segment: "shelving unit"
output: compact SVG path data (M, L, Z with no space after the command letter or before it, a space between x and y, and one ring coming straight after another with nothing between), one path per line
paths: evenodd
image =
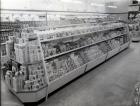
M139 21L135 23L135 21L133 24L129 24L130 30L132 37L132 41L140 41L140 26Z
M1 63L3 67L3 64L7 62L8 59L6 47L6 41L10 40L9 39L9 36L13 36L12 29L2 29L0 30L1 36L0 34L1 38L0 36L1 44L1 52L0 50L1 54Z
M9 71L9 70L6 72L5 79L6 84L9 89L18 99L24 103L36 102L40 100L41 99L46 98L47 94L47 91L48 85L46 81L47 81L45 75L46 77L45 70L44 61L42 57L42 53L38 51L40 51L40 49L36 43L40 43L37 41L39 41L37 37L34 38L33 36L31 42L30 40L25 43L29 44L27 43L33 43L30 45L25 46L29 49L30 46L36 44L35 46L38 47L34 50L36 51L32 50L28 51L28 53L34 52L38 55L35 56L39 56L38 59L38 61L29 62L25 62L25 60L19 60L22 58L24 59L25 58L22 54L21 56L22 56L18 61L17 58L14 58L10 57L11 65L12 65L11 70L13 71ZM15 48L15 55L16 53L16 49L22 50L22 48L24 53L24 47L19 44L16 44L16 41L15 44L17 48ZM31 58L32 57L28 58L30 60ZM30 83L32 84L30 87ZM18 52L21 53L21 51ZM16 57L18 56L17 54Z
M131 4L133 5L129 5L130 10L128 16L129 22L130 20L129 28L132 35L132 41L140 41L140 4Z
M2 65L7 62L8 59L7 54L6 47L6 43L1 43L0 47L1 45L1 63Z
M6 82L8 87L23 103L30 102L34 102L38 101L43 98L47 97L48 94L54 91L77 77L89 71L93 68L125 49L129 47L130 42L130 38L127 25L114 19L116 18L110 18L110 14L99 14L96 17L93 13L65 12L56 11L54 12L50 12L46 11L45 15L43 20L47 19L46 22L48 26L38 26L38 27L27 25L31 27L25 27L20 28L20 34L16 34L14 38L8 41L7 45L7 49L10 61L12 62L11 67L6 73L5 78L6 76ZM22 83L21 86L22 90L13 88L19 84L14 83L13 87L13 78L15 79L19 77ZM42 79L43 86L38 88L40 81ZM20 71L21 73L23 69L25 71L24 75L20 76ZM38 74L43 72L42 77ZM67 27L62 27L66 25L67 23ZM42 70L40 73L38 70ZM25 12L22 16L24 17ZM41 67L38 69L39 65ZM36 78L31 78L34 76ZM38 84L37 88L33 88L37 86ZM27 26L23 21L23 23Z
M67 54L72 52L77 51L81 49L82 49L95 45L104 41L107 41L115 38L126 34L121 34L119 35L105 40L98 41L94 43L84 46L78 48L68 51L55 55L45 58L45 60L50 60L48 59L59 57L59 56Z
M58 38L53 39L41 40L41 43L46 42L57 41L55 40L66 39L72 37L79 36L83 36L87 34L97 33L98 32L102 32L114 29L120 28L121 26L120 27L116 27L107 29L99 30L88 33L78 34L64 37ZM123 26L122 25L122 27L123 27Z

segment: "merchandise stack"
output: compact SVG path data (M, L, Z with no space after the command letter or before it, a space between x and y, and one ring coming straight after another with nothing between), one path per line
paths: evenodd
M37 27L46 26L46 23L44 15L35 13L20 13L16 12L12 13L3 13L2 11L1 20L1 31L0 29L1 35L1 39L0 37L1 43L1 58L2 62L1 60L2 65L8 61L8 51L6 49L6 42L13 36L21 36L20 34L23 28L27 28L32 27L36 28Z
M129 29L132 37L132 41L140 41L140 20L135 20L134 22L129 24Z
M132 39L132 41L140 41L140 6L137 2L137 4L133 4L129 5L128 17L129 21L129 29Z
M11 26L7 24L6 26L6 24L1 22L1 28L0 33L1 33L0 37L1 45L1 52L0 50L1 54L1 63L2 65L8 61L7 53L6 46L6 41L8 41L10 36L13 36L13 30Z
M10 57L11 59L12 65L12 69L7 71L5 77L8 86L9 86L16 92L31 91L35 91L40 89L41 88L46 86L45 69L43 63L41 51L41 48L40 48L37 35L33 34L30 30L27 31L31 33L21 33L22 38L15 38L14 45L9 47L10 50L8 51L13 51L12 47L13 49L14 47L14 53L10 53L14 56ZM12 40L11 42L13 42ZM9 44L10 46L10 43ZM13 57L15 58L12 58Z

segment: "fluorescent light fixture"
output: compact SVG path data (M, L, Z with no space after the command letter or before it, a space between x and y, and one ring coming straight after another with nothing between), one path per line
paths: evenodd
M69 3L73 3L82 4L84 2L77 0L60 0L63 2Z
M91 6L106 6L103 4L91 3Z
M113 8L117 8L117 6L108 6L106 7Z
M72 1L75 3L82 4L82 1L74 0L76 1Z
M68 2L68 3L73 1L71 0L60 0L63 2Z

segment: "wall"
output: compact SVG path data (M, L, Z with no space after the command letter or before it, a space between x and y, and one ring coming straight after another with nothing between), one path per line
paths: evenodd
M131 0L109 0L106 2L106 12L113 13L127 13L128 11L129 5L131 2ZM128 14L117 14L118 18L120 17L120 18L124 20L128 19ZM108 8L107 6L109 5L113 5L117 7L118 8Z
M47 10L58 10L69 11L67 10L75 11L96 12L101 12L103 13L108 12L106 13L110 12L112 13L117 12L115 13L122 12L127 12L128 10L128 4L133 0L78 0L82 2L83 3L80 3L68 2L71 0L1 0L1 8L18 9L30 9ZM91 3L98 4L103 4L107 5L105 6L92 6ZM125 19L127 18L127 14L123 15L122 14L120 15L118 13L118 16L121 16L124 20ZM117 6L117 8L111 8L105 7L107 6L110 5L112 5L113 2L113 5ZM74 1L76 0L72 0ZM66 2L63 2L64 1Z

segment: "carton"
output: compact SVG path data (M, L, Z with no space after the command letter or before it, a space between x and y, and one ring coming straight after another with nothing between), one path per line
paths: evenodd
M24 43L22 44L15 44L15 49L16 61L22 64L30 62L29 61L29 52L27 48L28 48L28 45Z

